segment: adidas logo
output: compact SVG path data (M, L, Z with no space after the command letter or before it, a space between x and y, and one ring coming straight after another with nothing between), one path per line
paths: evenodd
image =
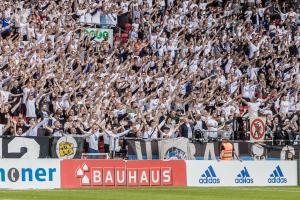
M268 178L268 183L287 183L287 178L285 178L283 173L279 165L275 168L275 169L270 176L270 178Z
M236 180L235 178L235 183L248 184L253 183L253 178L251 178L248 171L246 167L245 166L243 170L241 170L241 171L237 176Z
M217 176L212 166L210 165L206 171L205 169L205 171L201 176L199 180L199 183L202 184L219 184L221 179L217 178Z

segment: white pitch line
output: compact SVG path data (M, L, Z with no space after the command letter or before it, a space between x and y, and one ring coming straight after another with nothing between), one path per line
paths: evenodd
M250 189L252 188L230 188L232 189L239 190L254 191L271 192L269 191L276 192L289 192L296 193L300 193L300 190L296 190L286 189L287 190L282 189L278 189L274 188L275 189L268 188L270 189L265 188L265 189L256 188Z
M19 199L12 199L4 198L0 198L0 200L21 200Z
M227 188L225 189L232 190L237 190L254 191L269 192L281 192L296 193L300 193L300 190L288 189L273 188L275 189L267 188ZM156 189L150 188L152 189L146 188L121 188L117 189L109 188L105 188L109 190L107 190L104 192L111 191L119 190L134 191L172 191L185 190L187 189L185 188L176 188L164 189L154 188ZM99 191L94 189L77 189L79 190L72 189L68 189L66 190L55 190L55 192L63 192L67 191L74 192L82 192L99 193ZM198 187L200 188L190 188L186 190L192 190L204 189L206 188L202 188ZM213 188L216 189L218 188ZM207 189L209 189L208 187Z
M106 192L113 192L117 190L120 191L169 191L173 191L188 190L192 191L210 189L217 189L222 188L226 190L242 190L249 191L276 192L289 192L300 193L300 190L296 190L293 188L288 188L284 189L279 187L269 188L261 188L255 187L251 188L251 187L247 188L237 187L211 187L213 188L205 187L207 188L201 187L194 187L192 188L105 188L75 189L68 189L48 190L4 190L0 191L0 195L2 193L9 193L13 191L18 192L28 192L32 191L37 192L70 192L82 192L99 193L99 189L103 190ZM1 199L0 197L0 200L12 200L10 199Z

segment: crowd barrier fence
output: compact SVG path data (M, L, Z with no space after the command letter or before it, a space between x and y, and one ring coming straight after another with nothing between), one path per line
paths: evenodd
M158 140L152 140L132 139L124 138L126 147L121 149L122 157L113 157L116 159L141 160L168 160L172 159L193 160L215 160L219 158L221 142L219 141L203 142L192 142L185 138L168 139ZM0 137L0 158L21 158L32 159L41 158L80 159L85 153L86 142L84 137L64 136L62 137ZM288 154L292 155L292 159L298 160L299 156L299 141L285 141L280 145L274 145L271 141L255 142L256 143L245 141L233 141L235 152L242 160L284 160L288 159ZM111 155L119 155L112 152L100 152L101 153L111 153Z

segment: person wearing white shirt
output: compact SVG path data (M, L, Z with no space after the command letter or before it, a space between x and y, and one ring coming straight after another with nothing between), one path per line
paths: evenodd
M281 101L280 104L280 109L279 111L284 114L287 114L289 111L290 103L287 97L288 96L283 96Z
M3 103L7 103L9 99L9 98L11 95L11 93L7 91L3 90L0 90L0 94L1 100Z
M259 57L259 53L260 47L265 40L265 37L261 39L259 39L261 40L255 43L252 43L247 36L246 38L248 41L250 51L249 56L249 57L251 60L254 56L256 52Z
M104 130L108 136L109 138L110 144L109 146L110 152L119 152L121 149L121 147L119 143L120 137L127 135L131 129L123 131L124 132L118 133L118 132L117 128L114 127L112 131L110 130L104 129Z
M54 125L55 126L51 126L51 127L47 125L43 127L46 129L51 132L51 136L56 137L62 137L63 135L63 129L61 124L60 121L56 120L53 120L51 117L52 122Z
M222 131L222 138L225 138L229 140L232 138L233 138L233 133L232 126L229 125L231 124L226 124L224 128L224 131Z
M151 123L151 126L144 132L143 139L157 139L158 137L158 132L159 132L158 130L162 128L162 127L165 123L165 120L164 120L158 125L157 126L157 122L153 120L149 123ZM146 124L145 120L144 123L145 124Z
M33 93L35 90L32 85L30 81L28 84L28 87L25 87L23 90L23 103L25 104L27 100L29 93Z
M206 123L208 130L207 132L204 132L204 139L206 140L210 138L215 139L218 137L218 123L215 119L215 114L213 114L213 116L208 117L207 121L206 122Z
M167 133L165 130L161 130L160 128L158 129L160 133L161 133L163 138L177 138L178 136L178 132L177 132L180 127L182 124L183 123L176 124L178 125L171 123L173 124L171 124L167 126L167 125L165 126L169 129Z
M254 97L255 97L256 87L256 85L250 85L249 90L249 97L250 99Z
M259 107L261 106L261 103L259 102L248 102L248 108L249 118L259 117L258 116Z
M250 87L251 87L249 83L247 83L243 85L242 88L242 97L246 99L249 99L250 101L251 97L250 92Z
M255 97L251 99L251 102L249 102L241 98L240 98L242 102L246 104L248 106L248 110L249 118L253 118L258 117L258 115L259 107L261 106L261 102L257 101Z
M296 111L300 111L300 101L299 98L300 100L300 95L298 94L296 94L295 101L295 109Z
M35 123L34 119L32 119L30 120L31 128L30 126L30 131L28 131L28 136L30 136L37 137L38 135L38 129L43 126L47 124L49 120L49 118L46 118L40 122L36 124Z
M87 141L89 145L88 149L88 153L99 153L99 137L104 135L106 133L101 133L100 134L99 129L97 124L94 124L89 132L85 131L82 128L78 127L80 131L84 133L85 134L81 137L86 137Z
M29 118L35 118L37 117L36 112L36 98L34 98L33 94L29 94L28 98L25 104L26 106L26 117Z
M24 95L22 94L12 94L11 92L7 91L6 92L6 87L6 86L2 88L4 89L0 89L0 98L2 103L7 103L10 97L16 97Z
M157 99L151 99L150 101L149 108L150 110L154 110L157 109L159 103L159 99L155 98Z

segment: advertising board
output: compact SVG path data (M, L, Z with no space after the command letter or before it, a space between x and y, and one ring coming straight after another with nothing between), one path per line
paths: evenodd
M213 186L211 187L220 186L297 186L297 161L242 161L244 162L236 161L186 161L187 173L187 186Z
M60 180L60 160L48 159L0 159L0 188L3 189L52 189L61 187Z
M133 161L111 160L64 160L61 162L62 172L61 178L62 184L62 188L82 188L93 187L91 188L100 187L122 187L135 186L133 187L141 186L145 187L156 186L186 186L186 174L185 161L160 161L156 160L148 161Z

